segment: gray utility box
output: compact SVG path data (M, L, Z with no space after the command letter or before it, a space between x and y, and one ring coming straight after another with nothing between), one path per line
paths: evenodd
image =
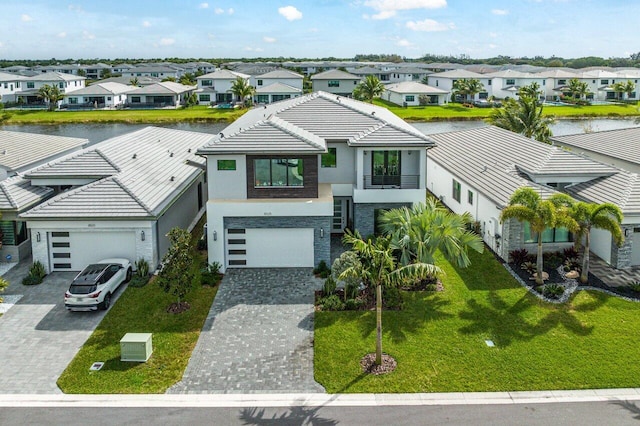
M128 333L120 340L121 350L121 361L146 362L152 354L152 333Z

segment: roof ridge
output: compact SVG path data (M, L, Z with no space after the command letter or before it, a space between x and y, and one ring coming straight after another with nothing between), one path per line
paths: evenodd
M318 144L311 139L308 135L314 136L313 134L302 128L279 117L273 115L268 118L266 122L274 126L288 134L303 140L304 141L318 149L326 150L326 146ZM318 136L316 136L319 139L323 139Z
M631 195L633 187L635 183L638 179L638 174L634 173L629 173L629 178L627 181L627 185L622 195L621 204L621 209L623 209L629 201L629 199Z
M151 209L138 197L124 185L124 183L119 180L116 176L110 178L131 197L146 211L151 215L153 215L153 213Z
M101 157L118 172L119 172L123 171L111 160L98 148L95 148L94 151Z
M7 180L0 182L0 188L9 201L10 203L13 207L17 207L17 203L10 194L10 193L6 187L5 185L7 182Z

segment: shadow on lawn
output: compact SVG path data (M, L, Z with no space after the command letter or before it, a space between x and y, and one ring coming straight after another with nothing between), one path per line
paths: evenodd
M531 340L535 337L545 334L561 325L569 331L578 336L586 336L593 332L594 327L585 325L574 315L574 311L583 312L595 310L604 303L604 299L595 298L593 302L573 307L569 306L549 307L547 315L536 323L529 322L523 318L524 312L536 306L532 303L529 295L525 295L511 306L506 302L495 292L490 292L487 298L488 304L481 304L475 299L468 300L466 309L460 312L459 317L470 322L467 326L460 328L460 332L467 334L477 334L490 336L498 346L509 346L514 340L523 341Z
M495 258L493 254L487 248L482 254L471 250L469 252L469 257L471 261L471 265L466 268L461 268L452 263L451 264L456 273L470 291L481 290L481 291L494 290L500 290L517 288L521 288L520 284L514 279L504 267L502 263Z

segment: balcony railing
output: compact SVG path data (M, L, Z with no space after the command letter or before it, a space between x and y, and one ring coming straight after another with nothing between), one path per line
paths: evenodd
M364 189L419 189L419 175L407 175L387 176L363 175L364 183Z

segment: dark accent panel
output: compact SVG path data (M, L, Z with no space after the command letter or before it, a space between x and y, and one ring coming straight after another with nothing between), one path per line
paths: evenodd
M54 263L54 268L59 269L71 269L71 264L69 263Z
M228 234L245 234L245 229L229 229L227 230Z
M243 250L235 249L230 249L229 251L228 249L228 254L231 255L246 255L246 250L242 249Z
M70 247L70 243L68 242L53 242L52 245L53 248L66 248Z
M247 156L247 198L318 198L318 155L275 155L253 156ZM303 160L304 182L303 187L277 187L255 188L255 179L254 160L259 159L277 159L279 158L297 158Z
M53 258L71 258L70 253L60 253L54 252L53 254Z
M244 239L229 239L228 242L228 244L246 244L246 240Z
M69 232L52 232L51 235L53 237L69 237Z
M246 265L246 260L229 260L229 264L230 266L239 265Z

